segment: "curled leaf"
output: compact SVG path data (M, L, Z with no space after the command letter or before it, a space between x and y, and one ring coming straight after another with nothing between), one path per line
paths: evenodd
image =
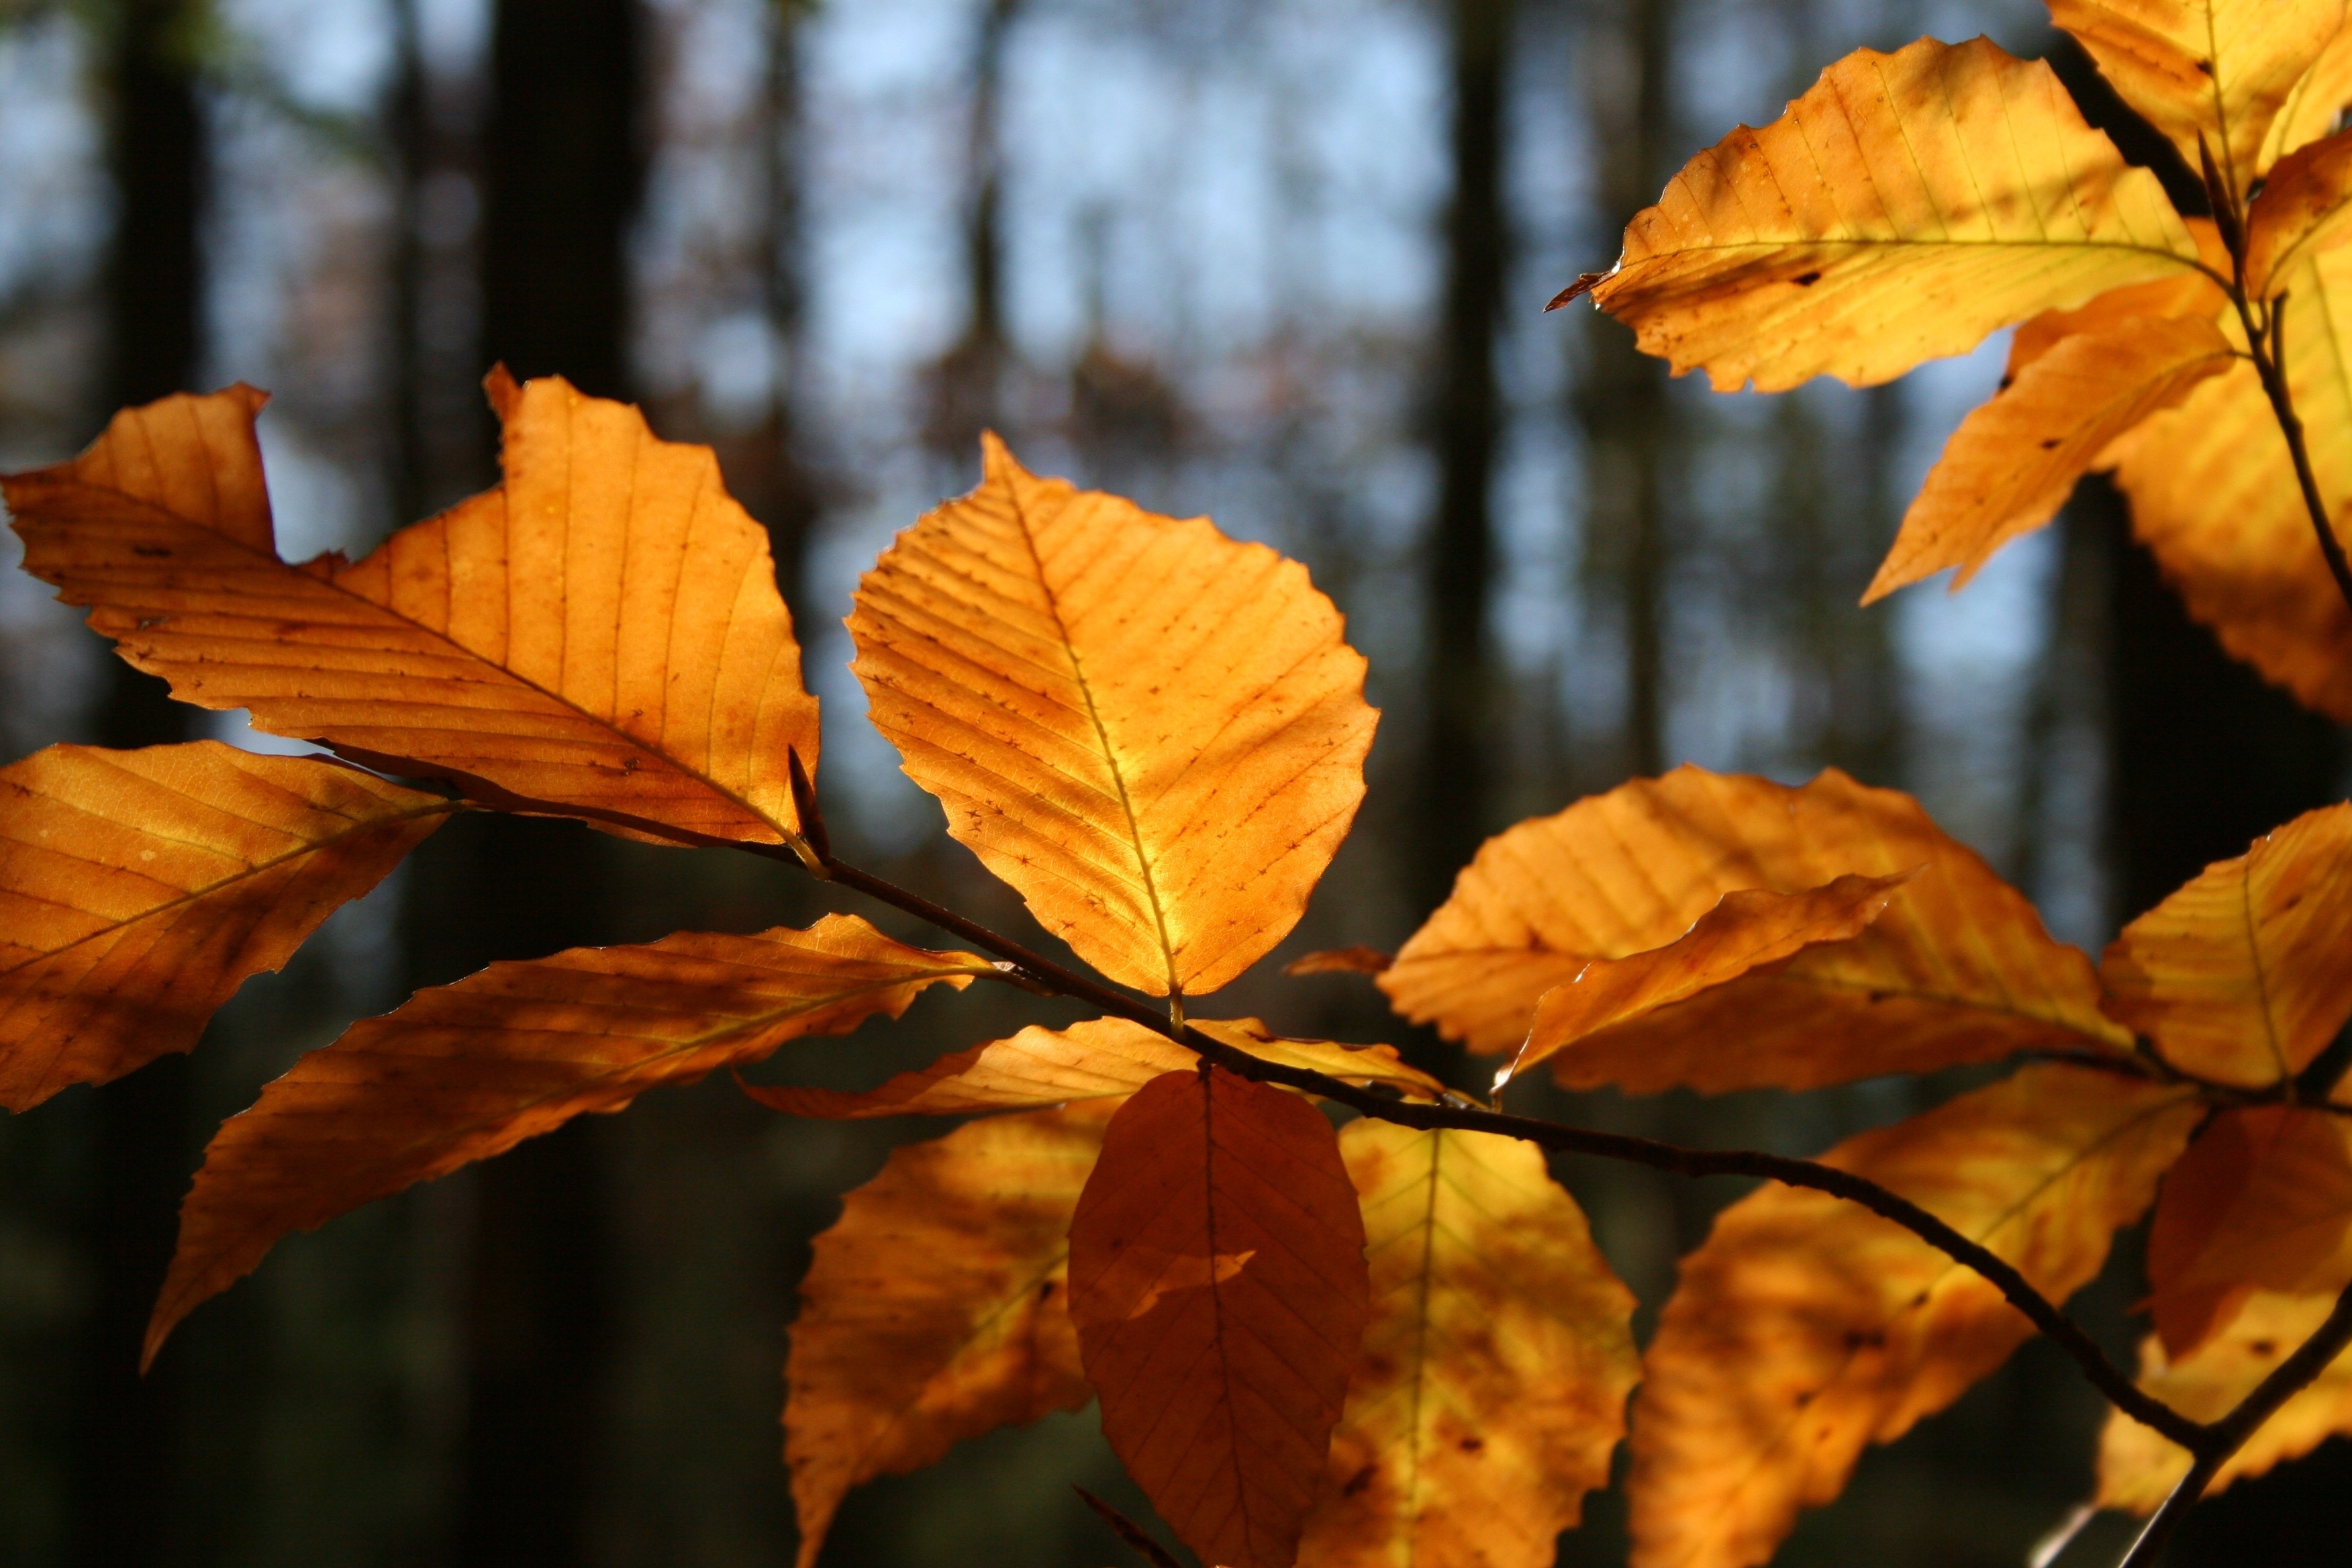
M2303 259L2352 237L2352 135L2338 133L2292 153L2274 168L2249 212L2244 287L2252 299L2270 299Z

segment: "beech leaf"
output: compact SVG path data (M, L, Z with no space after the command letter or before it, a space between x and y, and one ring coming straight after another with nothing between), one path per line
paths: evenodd
M2352 238L2352 134L2336 134L2296 151L2280 162L2250 207L2247 225L2246 288L2251 299L2270 299L2303 259Z
M1101 1397L1103 1430L1113 1449L1177 1536L1204 1562L1234 1568L1290 1568L1304 1521L1324 1481L1327 1456L1370 1313L1362 1219L1329 1123L1305 1100L1218 1070L1171 1072L1147 1083L1114 1116L1070 1229L1070 1302L1087 1375Z
M254 755L212 741L126 751L58 744L0 770L0 1105L21 1112L72 1083L107 1083L164 1054L192 1049L211 1015L253 973L278 968L336 907L372 889L409 850L444 822L456 805L320 759Z
M2285 97L2264 139L2256 173L2267 173L2284 155L2335 133L2341 112L2352 103L2352 21L2339 26Z

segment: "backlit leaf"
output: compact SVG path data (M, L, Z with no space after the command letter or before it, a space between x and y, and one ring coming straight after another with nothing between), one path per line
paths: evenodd
M2257 173L2265 173L2282 157L2300 147L2335 133L2344 110L2352 105L2352 24L2340 26L2290 91L2273 121L2263 142Z
M1297 563L1223 536L1206 519L1168 520L1115 497L1028 474L992 436L980 488L933 510L899 537L862 581L849 625L875 723L899 747L908 774L944 803L950 831L1024 895L1039 920L1112 979L1154 993L1205 994L1226 983L1287 934L1353 818L1377 714L1361 699L1364 659L1343 641L1340 616Z
M2233 263L2216 226L2210 218L2191 217L2184 220L2207 270L2175 274L2108 290L2075 309L2045 310L2019 324L2011 336L2003 384L2011 382L2025 367L2069 336L2103 331L2132 321L2170 319L2215 321L2231 309L2230 299L2216 279L2230 276Z
M1861 386L1890 381L1927 359L1967 352L1990 332L2046 310L2074 307L2118 286L2180 272L2196 262L2198 247L2149 171L2127 167L2104 134L2089 128L2048 66L2012 58L1984 38L1952 47L1925 37L1891 55L1861 49L1835 64L1778 120L1759 131L1744 126L1684 167L1656 205L1633 220L1616 268L1591 289L1600 306L1635 329L1642 350L1668 359L1676 374L1703 367L1717 390L1783 390L1825 374Z
M250 974L278 968L337 906L367 891L454 809L453 804L320 759L253 755L211 741L130 751L56 745L0 770L0 1105L21 1111L72 1083L110 1081L164 1054L193 1048L208 1018Z
M2176 1362L2227 1323L2256 1289L2296 1294L2336 1291L2352 1277L2352 1125L2322 1110L2284 1106L2259 1106L2226 1110L2218 1115L2166 1177L2149 1235L2147 1267L2151 1291L2148 1306L2168 1357Z
M1801 788L1685 766L1657 780L1637 780L1490 838L1442 905L1378 981L1401 1013L1483 1053L1516 1048L1527 1037L1540 996L1572 981L1594 959L1622 959L1676 942L1727 893L1754 889L1799 895L1846 875L1910 878L1866 931L1586 1038L1553 1060L1554 1070L1577 1088L1609 1081L1640 1092L1683 1083L1712 1090L1771 1084L1806 1088L1862 1076L1989 1059L2022 1048L2106 1048L2128 1043L2126 1034L2099 1012L2097 982L2085 957L2047 938L2031 905L1901 793L1864 787L1832 768Z
M1628 1323L1635 1301L1592 1244L1582 1212L1549 1177L1539 1152L1520 1141L1456 1131L1425 1132L1361 1119L1341 1131L1340 1149L1362 1202L1373 1310L1343 1418L1331 1442L1330 1487L1308 1521L1298 1560L1307 1568L1549 1568L1559 1531L1578 1522L1583 1492L1605 1486L1639 1362Z
M2224 1415L2318 1329L2336 1302L2334 1293L2298 1295L2257 1290L2225 1328L2183 1359L2168 1359L2158 1335L2143 1342L2141 1387L2192 1419L2210 1421ZM2330 1436L2352 1432L2352 1351L2334 1361L2312 1384L2289 1398L2218 1471L2207 1495L2309 1452ZM2100 1443L2097 1504L2147 1514L2159 1507L2190 1467L2188 1452L2116 1410L2110 1414Z
M1963 419L1905 516L1898 537L1863 598L1865 605L1948 567L1958 567L1951 585L1956 592L2006 542L2047 523L2112 442L2159 409L2179 405L2199 383L2231 368L2231 343L2210 320L2140 318L2097 331L2067 336L2017 373L2013 381Z
M504 485L400 532L358 563L330 554L296 567L277 557L252 423L263 395L245 387L123 411L86 454L69 464L7 479L5 489L31 572L56 585L135 667L168 679L179 699L212 709L248 708L258 729L320 742L392 773L447 778L498 804L525 803L640 833L777 843L796 827L786 752L814 770L819 729L763 531L724 492L709 449L656 441L635 407L582 395L555 377L516 387L499 374L490 387L506 424Z
M876 1014L897 1017L929 984L961 986L996 973L987 960L965 952L929 952L894 942L855 917L831 914L805 931L781 928L754 936L682 933L648 945L572 949L539 961L499 963L455 984L421 991L392 1014L357 1023L331 1047L307 1054L215 1135L182 1212L179 1245L148 1331L149 1357L185 1313L250 1270L278 1237L505 1150L583 1113L619 1110L646 1090L762 1058L785 1041L806 1035L845 1033Z
M839 1500L852 1488L880 1475L907 1473L940 1459L956 1441L1060 1410L1078 1410L1092 1399L1066 1307L1069 1222L1112 1108L1100 1101L974 1122L940 1140L899 1147L879 1175L847 1196L840 1221L818 1237L791 1335L784 1446L800 1526L800 1568L814 1564Z
M2273 1084L2308 1065L2352 1015L2352 805L2338 805L2305 814L2257 840L2244 856L2216 863L2127 926L2102 960L2111 1015L2154 1038L2165 1058L2182 1071L2220 1082L2253 1088Z
M1325 1481L1326 1458L1370 1313L1362 1218L1328 1121L1306 1100L1219 1071L1184 1071L1156 1078L1125 1103L1109 1124L1101 1158L1081 1195L1070 1235L1070 1304L1087 1377L1101 1396L1104 1435L1166 1522L1203 1562L1236 1568L1290 1568L1304 1520Z
M1803 1509L1829 1502L1843 1489L1865 1444L1890 1442L1995 1369L2033 1330L1990 1283L1892 1222L1822 1193L1769 1184L1725 1210L1704 1246L1683 1260L1680 1286L1664 1309L1634 1406L1631 1494L1633 1568L1740 1568L1767 1561ZM1911 1198L2014 1265L2044 1294L2060 1301L2099 1272L2114 1230L2143 1211L2201 1113L2190 1091L2072 1066L2041 1065L1906 1121L1847 1141L1823 1158Z
M2338 134L2305 147L2284 158L2272 173L2248 215L2245 286L2251 298L2269 298L2304 258L2341 243L2352 233L2352 135Z

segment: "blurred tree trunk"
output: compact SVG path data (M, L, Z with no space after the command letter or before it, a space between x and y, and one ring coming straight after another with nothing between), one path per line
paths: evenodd
M454 1559L467 1568L568 1568L585 1563L599 1462L605 1451L605 1376L613 1317L605 1163L601 1130L588 1118L524 1144L479 1169L464 1318L467 1333L467 1407ZM481 247L484 359L503 362L519 379L560 373L593 395L625 395L628 287L625 239L640 182L636 121L641 22L633 0L499 0L494 21ZM610 843L575 825L498 817L455 825L419 857L412 913L413 963L419 983L446 983L497 959L531 957L599 939Z
M805 9L799 0L780 0L772 7L769 67L761 142L766 203L766 229L761 260L764 310L777 362L772 376L769 414L759 437L758 460L751 468L745 504L767 527L782 594L798 626L810 625L801 591L803 556L823 504L816 482L800 459L795 403L805 312L803 208L802 191L803 120L800 34Z
M1003 309L1000 99L1007 43L1024 0L987 0L974 40L971 68L972 85L967 141L963 247L968 302L966 326L959 340L927 370L925 438L951 472L972 474L981 432L1005 425L1005 378L1011 361Z
M179 1426L181 1362L167 1353L146 1378L136 1370L146 1320L175 1243L177 1205L194 1162L190 1061L175 1053L95 1092L93 1102L92 1305L86 1323L79 1406L83 1428L72 1478L69 1561L93 1568L152 1567L174 1560L169 1528ZM107 410L191 389L200 368L204 287L199 228L206 178L206 135L194 74L191 6L183 0L124 0L117 13L110 74L110 164L119 206L105 273ZM110 658L92 738L106 747L134 748L189 739L190 711L169 700L167 684Z
M1436 513L1428 534L1423 752L1418 795L1416 903L1425 910L1441 901L1487 832L1498 795L1486 766L1496 738L1496 667L1487 624L1495 555L1489 492L1501 416L1494 351L1507 268L1508 237L1504 178L1514 0L1453 0L1453 193L1445 221L1446 277L1439 331L1433 437L1440 479Z

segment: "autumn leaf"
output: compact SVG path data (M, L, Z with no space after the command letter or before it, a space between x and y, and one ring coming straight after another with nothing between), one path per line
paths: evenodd
M1656 780L1637 780L1489 839L1443 904L1377 981L1401 1013L1483 1053L1517 1048L1528 1036L1539 998L1600 959L1623 959L1677 942L1727 894L1754 889L1799 895L1846 876L1913 876L1864 932L1587 1037L1553 1066L1575 1088L1610 1081L1641 1092L1683 1083L1710 1090L1772 1084L1804 1087L1996 1058L2024 1048L2117 1049L2128 1037L2098 1011L2099 987L2086 958L2046 936L2031 905L1901 793L1864 787L1832 768L1801 788L1685 767Z
M1164 1521L1203 1562L1235 1568L1288 1568L1323 1480L1330 1434L1338 1421L1370 1312L1362 1220L1329 1123L1305 1100L1221 1071L1168 1073L1145 1085L1114 1116L1070 1229L1070 1305L1087 1374L1101 1397L1104 1435Z
M1840 942L1857 935L1882 914L1906 876L1877 878L1846 875L1822 887L1790 896L1758 888L1730 892L1675 942L1622 959L1595 958L1571 982L1547 992L1538 1005L1528 1040L1495 1082L1497 1089L1511 1078L1602 1029L1654 1013L1820 943Z
M2264 139L2256 172L2264 174L2288 153L2336 132L2339 116L2352 102L2352 23L2339 27L2287 94Z
M1033 1108L1130 1093L1161 1074L1192 1068L1199 1060L1192 1050L1132 1020L1114 1017L1086 1021L1060 1030L1030 1025L1013 1037L946 1056L928 1067L897 1075L874 1090L864 1092L745 1084L747 1093L777 1111L808 1118L858 1120L912 1114L955 1115ZM1402 1062L1393 1047L1276 1038L1256 1019L1225 1021L1193 1019L1193 1026L1261 1058L1310 1068L1355 1083L1386 1083L1423 1099L1436 1099L1443 1085Z
M2352 230L2352 135L2337 134L2295 151L2279 163L2248 212L2245 286L2251 299L2271 299L2302 260L2343 242Z
M1830 1501L1843 1489L1865 1444L1890 1442L1995 1369L2033 1330L1990 1282L1893 1222L1818 1191L1768 1185L1724 1211L1705 1245L1684 1260L1679 1287L1664 1311L1635 1403L1630 1491L1633 1568L1740 1568L1767 1561L1803 1509ZM2045 1295L2061 1301L2099 1271L2115 1229L2141 1213L2201 1114L2194 1092L2078 1067L2040 1064L1916 1118L1846 1141L1822 1158L1919 1204L2015 1266Z
M207 1020L250 974L278 968L336 907L366 892L455 809L453 803L320 760L250 754L211 741L130 751L58 744L0 770L0 1105L21 1112L70 1084L110 1082L162 1055L193 1048Z
M252 1269L278 1237L505 1150L583 1113L620 1110L646 1089L761 1059L785 1041L808 1035L845 1033L871 1016L897 1016L931 984L960 987L996 971L972 953L925 952L894 942L856 917L831 914L805 931L781 928L753 936L682 933L648 945L573 949L539 961L498 963L456 984L420 991L394 1013L357 1023L331 1047L306 1055L215 1136L182 1212L179 1245L148 1331L148 1360L186 1312Z
M940 1140L899 1147L878 1176L847 1196L840 1221L815 1239L814 1259L800 1289L803 1307L791 1330L785 1448L800 1528L799 1568L813 1568L839 1501L849 1489L880 1475L906 1473L939 1460L956 1441L1091 1402L1066 1305L1069 1221L1100 1147L1111 1105L1098 1101L973 1122Z
M1228 540L1205 519L1159 518L1121 499L1030 475L990 436L982 486L904 531L861 582L849 624L874 721L900 750L908 774L944 803L950 831L1024 895L1037 918L1111 979L1156 994L1204 994L1234 978L1287 933L1354 817L1377 714L1361 700L1364 660L1342 640L1340 616L1298 566L1265 547Z
M2171 1066L2204 1079L2249 1088L2266 1087L2294 1075L2313 1060L2352 1015L2352 805L2337 805L2305 814L2255 842L2246 855L2217 863L2127 926L2102 960L2110 1015L2153 1038Z
M1285 965L1283 972L1286 976L1298 977L1325 973L1356 973L1370 976L1384 972L1393 961L1392 955L1370 946L1354 945L1345 948L1310 952Z
M2352 1128L2327 1111L2289 1106L2257 1106L2222 1111L2165 1178L2149 1236L2147 1259L2151 1313L2168 1358L2178 1362L2223 1326L2258 1289L2288 1293L2336 1292L2352 1279Z
M1598 305L1634 329L1642 351L1669 359L1675 374L1703 367L1717 390L1782 391L1822 374L1862 386L1887 382L1927 359L1967 352L1990 332L2046 310L2074 307L2112 288L2180 272L2197 262L2197 245L2149 171L2127 167L2104 134L2090 128L2046 64L2015 59L1984 38L1952 47L1925 37L1891 55L1861 49L1835 64L1777 121L1759 131L1743 126L1685 165L1656 205L1633 218L1617 268L1591 289Z
M2156 411L2179 405L2199 383L2231 369L2235 351L2210 320L2142 318L2093 332L2068 335L2018 372L2014 380L1964 419L1905 515L1898 538L1863 597L1865 605L1948 567L1958 567L1951 588L1960 589L2001 545L2048 522L2112 443Z
M2002 385L2010 384L2027 366L2068 337L2152 320L2200 320L2212 322L2232 310L2229 296L2217 279L2230 276L2234 262L2212 219L2191 216L2183 220L2197 247L2205 270L2174 274L2107 290L2077 308L2042 311L2018 325L2011 336Z
M2345 18L2343 0L2048 0L2052 19L2082 44L2122 98L2179 149L2191 172L2200 168L2200 136L2232 194L2242 197L2261 168L2260 154L2273 122L2300 78Z
M2334 1293L2295 1295L2264 1290L2252 1294L2226 1328L2181 1359L2167 1358L2159 1336L2143 1342L2140 1387L2193 1420L2212 1421L2226 1414L2317 1330L2336 1303ZM2346 1352L2284 1403L2217 1471L2207 1495L2309 1452L2330 1436L2352 1432L2352 1352ZM2117 1411L2111 1411L2099 1445L2097 1499L2098 1506L2149 1514L2161 1505L2191 1467L2188 1451Z
M656 441L633 406L583 396L557 377L516 387L499 372L489 386L505 424L505 485L400 532L356 564L328 554L298 568L278 559L253 424L264 395L246 386L125 410L81 458L5 481L28 570L57 586L134 666L169 679L180 699L211 709L248 708L258 729L320 742L385 772L450 779L493 804L534 805L646 836L777 843L796 829L786 753L814 771L819 731L763 531L724 491L709 449Z
M1549 1176L1541 1153L1525 1142L1460 1131L1424 1131L1360 1119L1340 1132L1340 1149L1362 1204L1373 1313L1328 1465L1332 1484L1308 1521L1297 1559L1304 1568L1549 1568L1559 1531L1579 1522L1582 1494L1605 1484L1639 1363L1628 1323L1635 1301L1592 1244L1582 1212Z

